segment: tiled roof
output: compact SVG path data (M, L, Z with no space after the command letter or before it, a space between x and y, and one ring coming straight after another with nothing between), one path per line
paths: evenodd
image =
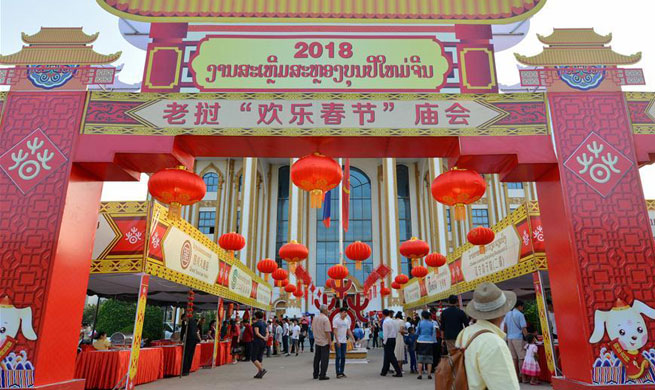
M82 27L74 28L64 28L42 27L40 31L32 35L22 33L22 41L28 44L86 44L94 42L98 36L98 32L89 36L82 31Z
M609 47L587 46L573 46L563 47L544 47L543 52L531 57L525 56L515 53L515 56L519 62L526 65L537 66L579 65L627 65L637 63L641 58L641 52L626 56L615 52Z
M436 21L458 23L506 23L526 19L540 9L547 0L283 0L133 0L95 0L106 10L123 18L154 22L161 21L206 21L223 22L238 21L242 22L244 18L264 20L271 22L312 20L316 22L352 22L358 20L383 23L392 21L411 22L421 22Z
M19 52L8 55L0 55L0 64L7 65L94 65L107 64L115 61L120 57L121 52L108 55L99 54L94 51L92 46L49 46L24 46Z
M581 28L575 29L571 28L563 29L559 29L555 28L552 34L548 36L544 36L537 34L538 39L544 44L553 45L602 45L607 44L611 41L612 37L611 33L605 36L598 34L591 28Z

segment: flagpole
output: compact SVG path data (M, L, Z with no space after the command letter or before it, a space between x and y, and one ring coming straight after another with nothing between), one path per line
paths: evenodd
M343 238L344 240L343 231L343 190L342 192L343 179L339 184L338 188L339 210L339 230L338 228L339 234L339 264L343 264ZM342 167L342 160L343 159L339 158L339 166Z

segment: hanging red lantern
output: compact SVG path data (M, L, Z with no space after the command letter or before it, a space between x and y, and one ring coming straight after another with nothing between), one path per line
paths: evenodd
M229 232L231 233L226 233L220 236L218 242L219 246L226 251L234 258L234 252L239 251L244 248L246 243L244 238L241 234L234 232Z
M302 298L304 295L304 293L302 289L301 289L299 285L293 292L294 297L296 297L298 299Z
M342 170L338 163L333 159L318 153L302 157L292 165L290 174L292 182L298 187L310 193L310 208L320 208L323 202L325 193L334 188L341 182L343 174Z
M285 261L289 263L289 268L292 273L295 273L296 264L303 261L307 258L309 253L308 248L294 240L282 246L279 251L279 256Z
M368 259L371 255L372 251L369 245L360 241L357 241L347 246L345 250L345 254L348 259L355 261L355 267L358 271L362 269L361 263Z
M283 286L282 281L288 278L288 272L282 268L278 268L273 272L272 273L272 278L276 281L275 284L278 288Z
M278 267L277 263L274 260L266 258L268 259L263 259L258 262L257 265L257 270L263 274L264 274L264 278L268 283L269 274L273 273Z
M380 290L380 295L383 297L385 297L391 294L391 290L389 288L385 287L381 287Z
M398 290L402 289L403 286L395 281L391 283L391 288Z
M169 211L170 215L176 218L180 218L181 206L187 205L191 205L203 199L206 192L206 186L201 177L194 173L186 170L185 166L180 166L176 168L168 168L158 171L149 178L148 185L149 192L154 198L163 203L169 205Z
M464 220L466 211L465 205L470 204L480 199L484 194L486 190L486 182L482 176L473 170L455 168L438 176L433 181L431 187L432 196L437 201L441 203L455 208L455 220L460 221Z
M335 287L340 287L342 280L346 278L349 274L348 268L341 264L336 264L328 269L328 276L334 280Z
M435 273L437 269L438 268L446 264L447 260L447 258L443 255L439 253L435 252L426 256L424 260L426 265L432 268L432 269Z
M489 228L480 226L473 229L467 234L467 238L470 243L474 245L479 245L479 253L484 255L485 251L485 246L493 242L495 238L495 234L493 230Z
M280 282L280 286L278 287L286 287L289 283L289 279L287 278L285 279Z
M334 290L335 284L334 285L334 280L328 278L325 283L325 289L328 290Z
M296 286L293 284L289 283L284 287L284 291L288 293L292 293L296 290Z
M416 277L421 279L425 277L428 273L428 269L424 266L418 265L419 266L412 267L411 273L413 277Z
M394 282L402 286L402 285L406 284L409 280L409 278L407 275L403 274L400 274L395 277Z
M413 236L411 239L402 243L399 248L400 253L404 256L411 259L412 266L418 265L419 259L423 257L429 253L429 246L426 242L419 239Z

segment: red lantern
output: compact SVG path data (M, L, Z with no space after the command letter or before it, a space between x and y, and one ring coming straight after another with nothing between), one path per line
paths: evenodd
M299 285L293 292L294 297L296 297L298 299L302 298L305 295Z
M167 168L159 171L150 177L148 183L148 188L149 192L154 198L163 203L169 205L169 211L172 216L178 218L180 217L181 206L186 205L191 205L203 199L206 192L206 186L202 178L193 172L187 171L183 165L177 168Z
M402 286L402 285L406 284L409 280L409 278L407 275L403 274L400 274L395 277L394 282Z
M399 249L401 254L405 257L410 258L413 266L418 265L418 259L423 257L429 253L429 248L428 244L424 241L420 240L413 236L410 240L406 241L401 244Z
M493 242L495 238L495 234L493 230L489 228L480 226L471 230L467 235L467 239L471 244L480 246L479 253L484 255L485 251L485 246Z
M279 251L279 256L285 261L289 263L289 268L292 273L295 273L296 263L304 261L308 255L308 248L294 240L282 246Z
M363 269L361 263L366 260L371 256L372 251L369 245L360 241L356 241L345 248L345 254L347 258L356 262L355 269L359 270Z
M336 264L328 269L328 276L335 281L333 282L337 288L341 286L341 281L349 275L349 272L346 266L340 264Z
M289 279L287 278L285 279L280 282L280 286L278 287L286 287L289 283Z
M244 237L238 233L234 232L230 232L222 235L219 238L218 243L221 248L227 251L233 258L234 252L239 251L244 248L246 243Z
M402 287L402 285L394 281L394 282L391 283L391 288L398 290L400 290Z
M268 283L268 280L269 274L273 273L278 267L277 263L274 260L270 259L263 259L258 262L257 266L257 270L262 273L264 274L264 278Z
M272 274L272 278L276 281L275 284L278 288L283 286L282 281L288 278L288 272L285 270L281 268L277 268Z
M284 287L284 291L288 293L292 293L296 290L296 286L293 284L289 283Z
M424 260L426 265L430 267L436 272L436 269L446 264L447 260L447 259L444 255L435 252L430 254L426 256Z
M334 290L334 280L332 279L327 279L325 285L325 289L328 290Z
M412 276L422 279L428 274L428 269L423 266L419 265L412 268L411 272Z
M331 158L315 152L314 154L305 156L301 158L292 165L290 174L292 182L298 187L306 191L310 192L310 208L320 208L323 202L325 193L338 185L342 179L343 174L341 168L337 162Z
M441 203L455 208L455 220L460 221L464 220L466 211L465 205L470 204L480 199L484 194L486 190L486 183L483 177L475 171L471 170L455 168L436 177L432 183L431 188L432 195L435 200Z
M389 288L385 287L381 287L380 290L380 295L383 297L387 296L391 294L391 290Z

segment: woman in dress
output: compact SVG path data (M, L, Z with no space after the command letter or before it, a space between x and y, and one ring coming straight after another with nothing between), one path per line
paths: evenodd
M407 330L405 326L405 321L403 320L403 316L402 312L398 312L395 317L395 324L398 330L396 338L396 343L394 353L401 369L405 360L405 348L404 337L407 333Z

